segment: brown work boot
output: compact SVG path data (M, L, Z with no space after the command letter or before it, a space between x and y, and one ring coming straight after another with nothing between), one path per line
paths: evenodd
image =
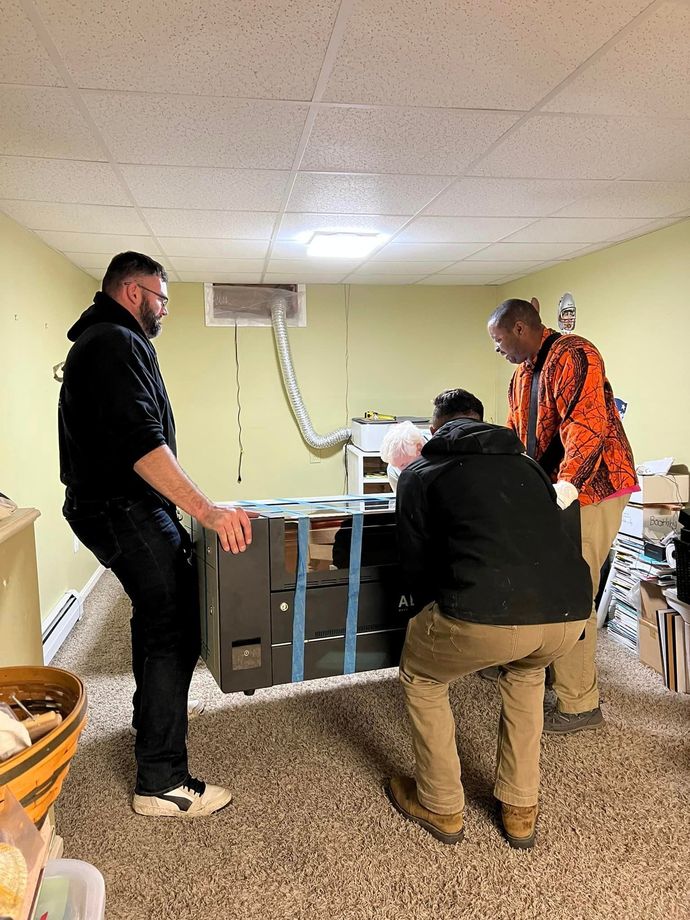
M463 813L441 814L429 810L420 804L417 795L416 782L410 777L393 777L386 786L386 793L394 808L407 818L419 825L440 841L446 844L454 844L459 842L464 835L463 818Z
M532 848L535 842L538 805L524 807L511 805L501 802L501 817L506 838L510 845L515 848L526 849Z

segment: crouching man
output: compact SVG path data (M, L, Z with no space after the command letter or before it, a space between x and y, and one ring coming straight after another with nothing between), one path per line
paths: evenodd
M416 779L394 776L386 791L395 808L444 843L453 844L462 839L464 795L449 694L449 682L487 666L502 665L499 687L502 698L494 795L501 804L501 816L508 843L517 848L533 847L538 809L540 740L542 732L545 666L574 648L591 610L591 578L575 538L567 531L565 513L559 510L554 489L541 468L524 453L524 447L512 430L483 422L483 405L474 395L457 388L435 398L431 440L422 448L422 456L401 472L397 493L397 521L402 567L417 598L427 604L409 624L400 667L416 762Z

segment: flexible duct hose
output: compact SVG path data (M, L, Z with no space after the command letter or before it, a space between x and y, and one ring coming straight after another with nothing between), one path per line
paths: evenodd
M285 301L281 298L271 307L271 316L273 332L281 368L284 386L290 401L293 412L305 442L311 447L317 449L325 449L334 447L349 440L351 435L351 429L341 428L323 436L316 433L313 427L306 408L304 405L294 371L287 332Z

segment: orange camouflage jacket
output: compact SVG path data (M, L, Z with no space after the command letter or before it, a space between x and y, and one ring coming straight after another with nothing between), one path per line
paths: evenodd
M624 431L601 355L589 341L577 335L561 335L552 345L541 372L538 388L538 406L535 459L540 459L555 436L560 436L564 452L557 470L547 470L553 481L564 480L573 484L579 491L581 505L595 504L615 494L637 491L637 482L632 451ZM509 385L509 415L507 423L526 445L533 365L529 359L518 366ZM544 329L542 343L554 330Z

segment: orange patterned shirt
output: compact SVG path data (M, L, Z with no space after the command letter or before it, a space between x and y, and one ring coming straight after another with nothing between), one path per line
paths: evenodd
M631 447L625 434L600 353L590 342L579 336L570 334L561 336L553 342L541 372L538 387L538 406L535 459L539 461L554 436L560 435L564 453L557 470L550 473L553 481L566 480L578 489L581 505L595 504L617 493L634 492L638 489ZM507 423L526 445L533 365L529 359L518 366L509 385L509 415ZM555 330L545 329L542 338L542 342Z

